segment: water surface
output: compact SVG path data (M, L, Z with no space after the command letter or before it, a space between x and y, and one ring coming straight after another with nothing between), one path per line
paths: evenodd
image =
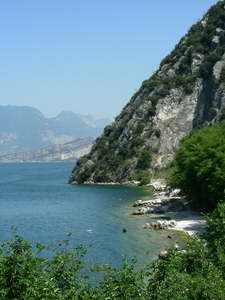
M148 218L129 216L131 209L129 205L134 201L148 196L148 190L139 187L76 185L68 185L67 181L74 163L25 163L23 164L0 164L0 240L10 237L12 225L16 226L20 234L33 243L40 241L46 243L58 240L65 239L67 232L73 232L72 243L77 244L92 245L88 252L88 256L95 262L102 263L118 264L123 253L131 257L136 256L140 262L146 261L156 257L160 250L171 243L167 236L166 232L144 230L143 225ZM126 233L122 232L124 228L128 229Z

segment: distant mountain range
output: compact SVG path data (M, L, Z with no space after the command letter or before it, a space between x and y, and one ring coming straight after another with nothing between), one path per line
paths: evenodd
M55 117L51 118L47 118L38 110L34 108L25 106L0 106L0 155L6 155L14 153L32 151L41 148L68 143L77 139L90 137L94 138L100 134L104 126L110 123L109 119L94 120L92 116L76 114L70 111L64 111Z
M46 147L31 151L14 153L0 156L0 162L8 163L17 162L38 162L71 161L75 161L83 155L88 154L93 144L94 140L93 138L81 138L83 139L78 139L68 143L61 145L54 145Z

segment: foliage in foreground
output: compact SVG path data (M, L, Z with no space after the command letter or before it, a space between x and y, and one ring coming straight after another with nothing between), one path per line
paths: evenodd
M201 210L210 211L215 208L218 202L225 199L225 122L220 125L207 127L194 131L182 140L174 160L173 173L171 177L170 183L172 186L180 188L192 203L194 207Z
M169 300L193 300L208 299L225 300L225 294L225 239L225 203L221 203L211 216L207 216L206 234L202 238L196 237L190 239L185 249L170 248L166 257L156 260L141 270L137 270L133 261L125 261L120 268L114 268L110 266L86 266L83 261L86 250L81 245L69 251L67 240L61 242L55 247L51 247L52 254L49 259L40 254L46 248L41 244L36 244L36 250L32 250L32 246L16 233L11 240L1 243L0 260L0 300L16 299L20 300L24 299L35 300L43 299L50 300L91 299L108 300L112 299Z

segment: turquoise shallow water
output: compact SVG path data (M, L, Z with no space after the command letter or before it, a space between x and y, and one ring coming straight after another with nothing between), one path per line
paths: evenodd
M46 243L64 239L67 232L73 232L72 243L77 244L92 245L87 254L94 262L103 263L118 264L121 260L121 255L126 254L131 257L136 257L140 263L148 261L157 256L160 250L172 243L164 232L144 230L143 228L146 218L129 216L131 209L129 205L134 201L145 197L149 194L146 189L135 187L113 186L96 186L68 185L67 181L74 163L32 163L30 164L0 164L0 241L12 236L10 228L13 224L21 235L33 243L40 241ZM126 233L122 232L123 228L127 229Z

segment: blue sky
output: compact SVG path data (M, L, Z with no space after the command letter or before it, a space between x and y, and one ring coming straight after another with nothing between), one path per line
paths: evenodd
M53 116L63 110L69 110L84 114L91 114L96 117L113 117L117 115L133 94L140 86L141 82L149 77L157 68L162 58L168 54L193 23L198 21L211 5L218 1L212 0L174 0L170 1L160 0L63 0L10 0L0 2L0 105L27 105L35 107L42 111L46 116Z

